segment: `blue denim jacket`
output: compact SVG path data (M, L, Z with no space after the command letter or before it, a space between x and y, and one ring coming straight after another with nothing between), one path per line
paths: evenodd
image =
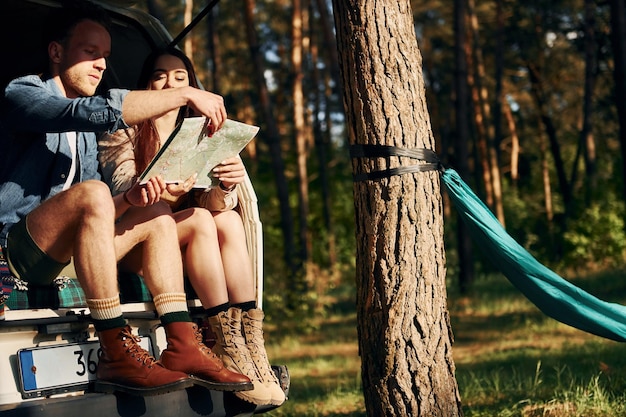
M69 99L64 96L53 79L32 75L13 80L6 88L0 119L0 222L3 226L0 232L0 245L6 247L6 237L10 227L47 199L61 191L71 167L71 152L64 132L77 131L77 181L100 179L98 169L96 132L108 131L113 132L118 129L128 127L121 116L122 103L129 90L115 89L108 91L106 95Z

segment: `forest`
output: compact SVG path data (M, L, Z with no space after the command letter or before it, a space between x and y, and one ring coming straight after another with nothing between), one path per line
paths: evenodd
M411 2L415 30L421 54L427 101L437 152L444 166L456 169L490 208L512 236L543 263L559 270L598 269L617 266L624 262L625 230L623 146L626 127L624 72L624 10L619 1L571 0L492 1L470 0L449 2L427 0ZM296 313L298 309L323 308L323 292L354 280L354 215L351 171L331 2L320 0L278 0L210 1L148 0L134 3L159 18L174 36L209 4L210 12L179 45L194 59L204 87L225 96L230 118L262 126L258 137L242 154L258 196L264 233L264 263L267 306L277 303ZM444 197L447 281L468 291L475 275L491 267L480 252L459 233L455 213Z

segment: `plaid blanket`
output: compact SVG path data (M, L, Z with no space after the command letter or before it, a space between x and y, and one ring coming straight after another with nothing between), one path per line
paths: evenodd
M51 284L47 286L29 286L27 290L13 290L6 301L6 306L10 309L61 308L74 308L87 307L85 295L77 279L63 276L58 278ZM120 293L121 303L143 302L151 302L152 298L144 282L142 277L136 274L125 274L119 276Z
M12 310L26 309L49 308L55 309L62 308L76 308L87 307L85 295L77 279L61 276L54 280L50 285L42 286L27 285L13 277L10 272L6 260L0 251L0 316L4 305ZM121 303L152 302L152 297L141 275L132 273L120 273L118 279ZM196 295L188 280L185 280L185 288L188 299L196 299Z

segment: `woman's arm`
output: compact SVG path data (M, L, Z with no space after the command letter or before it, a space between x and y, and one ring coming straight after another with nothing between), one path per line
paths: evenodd
M137 180L138 175L136 167L133 138L135 134L135 129L131 128L129 129L119 130L112 134L104 134L99 137L98 142L98 157L103 178L103 180L110 186L113 196L130 189Z

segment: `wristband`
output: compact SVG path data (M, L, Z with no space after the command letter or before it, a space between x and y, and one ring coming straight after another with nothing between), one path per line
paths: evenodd
M127 196L127 194L129 190L126 190L123 194L123 199L128 205L133 206L135 205L131 203Z
M230 188L226 188L223 184L224 183L220 181L219 183L219 187L224 191L226 192L230 192L233 191L236 186L236 184L233 184Z

